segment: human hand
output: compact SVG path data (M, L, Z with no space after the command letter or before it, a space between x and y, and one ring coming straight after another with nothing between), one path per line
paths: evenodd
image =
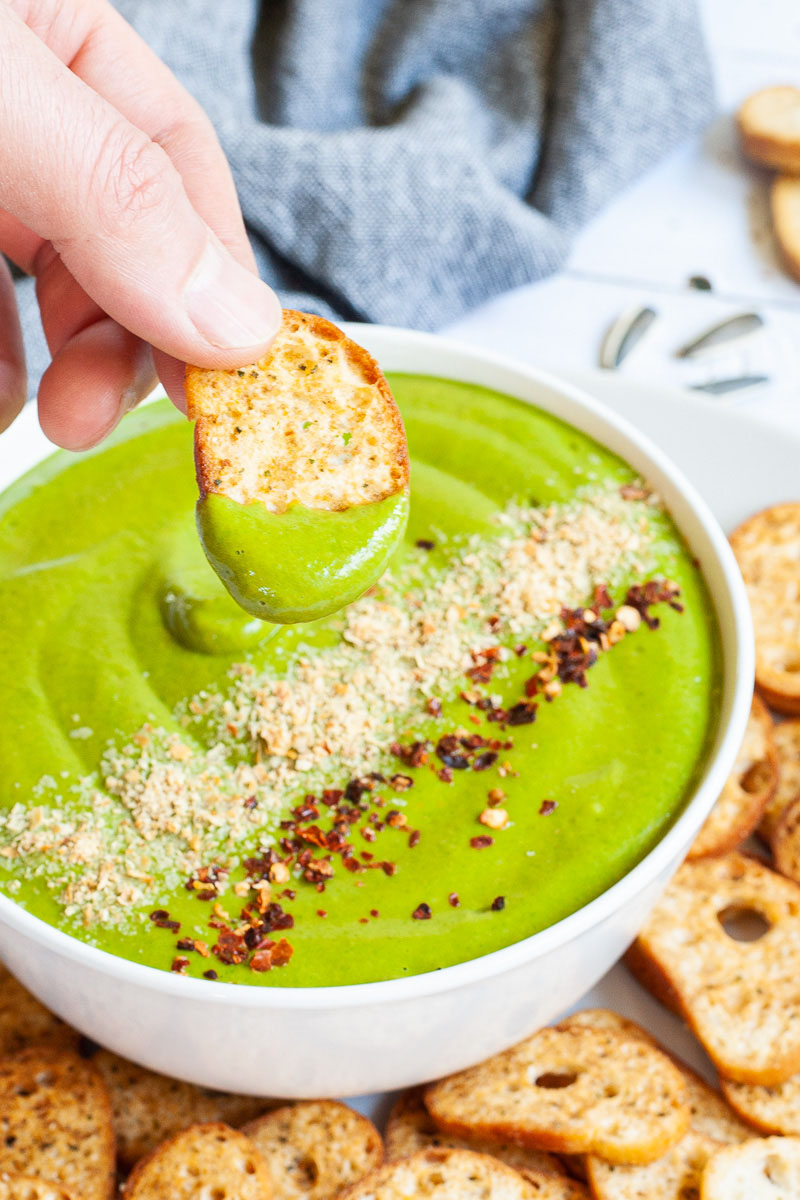
M280 325L278 298L257 276L229 168L207 116L162 63L106 0L0 0L0 251L36 278L37 298L52 360L39 389L39 416L44 433L60 446L79 450L100 441L155 384L155 370L179 408L183 403L183 361L207 367L234 367L263 355ZM26 392L24 356L12 281L6 263L0 257L0 430L6 428L22 408Z

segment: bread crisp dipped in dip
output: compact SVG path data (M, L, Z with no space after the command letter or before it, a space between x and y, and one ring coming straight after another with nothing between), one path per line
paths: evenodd
M408 515L408 454L403 421L384 377L374 359L333 324L316 316L285 310L282 327L268 354L255 364L230 371L186 367L188 414L195 422L195 459L200 498L197 507L198 532L209 562L237 603L254 616L279 624L309 621L332 614L358 598L380 577L403 535Z

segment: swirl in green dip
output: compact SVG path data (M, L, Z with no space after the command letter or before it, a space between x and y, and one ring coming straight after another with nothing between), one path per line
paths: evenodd
M704 760L717 718L719 656L715 615L702 577L667 514L647 497L627 465L577 430L522 402L467 384L398 374L390 382L406 425L412 464L411 505L405 537L379 587L341 614L278 632L239 609L205 562L194 528L190 428L164 401L132 414L104 448L78 457L57 453L0 496L0 618L5 648L0 693L0 886L27 910L93 945L142 963L246 984L310 986L364 982L437 969L506 946L564 917L614 883L654 845L682 809ZM530 685L554 645L541 639L562 605L580 610L607 583L615 604L604 616L609 623L630 587L651 579L675 581L684 611L656 603L659 630L642 626L604 649L578 684ZM257 971L251 944L239 963L225 950L227 930L240 930L245 907L253 929L269 919L270 932L249 938L293 948L288 964ZM352 850L347 861L328 842L334 824Z

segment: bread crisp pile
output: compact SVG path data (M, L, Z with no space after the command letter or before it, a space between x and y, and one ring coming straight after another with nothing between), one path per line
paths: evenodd
M777 172L771 187L771 212L774 231L786 268L796 279L800 280L800 88L795 86L776 86L757 92L745 101L738 112L738 129L743 152L753 162Z

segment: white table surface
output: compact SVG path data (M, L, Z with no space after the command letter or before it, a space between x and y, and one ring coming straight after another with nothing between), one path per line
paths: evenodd
M614 318L626 308L645 303L657 310L659 318L621 367L624 375L656 384L686 385L741 374L767 374L771 383L713 400L717 404L741 408L800 433L800 287L779 267L767 216L769 174L747 165L738 152L733 118L738 104L753 90L787 81L800 85L800 0L701 0L717 85L720 114L705 134L688 142L613 203L581 233L566 268L555 277L498 297L442 332L554 370L596 367L601 337ZM765 318L765 329L739 345L694 366L673 358L674 347L722 317L746 309L755 309ZM700 273L712 281L713 293L690 290L687 279Z

